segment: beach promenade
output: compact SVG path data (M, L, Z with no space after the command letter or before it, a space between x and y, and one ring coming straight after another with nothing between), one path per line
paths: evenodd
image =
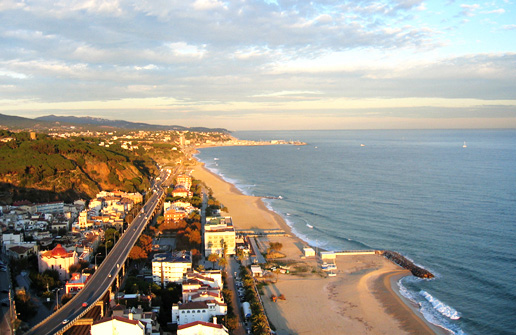
M338 256L335 261L338 269L335 277L329 277L316 270L321 267L316 258L303 258L303 248L307 244L290 233L291 236L264 236L258 238L259 244L264 246L271 242L280 242L283 246L281 252L290 260L310 270L297 274L279 274L276 283L265 286L263 300L267 315L279 335L290 334L447 334L447 332L424 321L416 308L398 294L396 283L401 277L411 275L410 271L403 269L380 255L364 255ZM252 229L257 231L269 229L282 229L289 233L290 229L281 216L267 209L260 198L244 195L232 185L198 164L193 168L192 176L202 181L212 189L214 196L229 210L225 214L232 216L236 229ZM285 295L286 300L271 301L271 295Z

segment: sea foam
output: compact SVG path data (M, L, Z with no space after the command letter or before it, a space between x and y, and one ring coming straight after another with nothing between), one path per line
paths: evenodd
M420 291L420 293L426 300L432 304L433 308L443 315L444 316L448 317L449 319L456 320L460 319L460 315L458 311L442 302L427 292L425 291Z

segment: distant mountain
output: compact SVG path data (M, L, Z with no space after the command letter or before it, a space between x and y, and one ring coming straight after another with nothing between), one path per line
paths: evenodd
M229 133L228 129L220 128L194 127L186 127L174 125L156 125L144 123L139 123L120 120L111 120L100 118L86 117L64 116L49 115L40 117L33 119L15 116L0 114L0 127L6 127L12 129L29 129L40 130L52 128L57 128L65 126L76 126L82 129L92 127L96 129L104 129L108 128L113 129L136 130L154 131L165 130L189 131L196 132L210 132Z
M52 125L48 122L44 121L35 121L37 120L21 117L8 115L0 114L0 127L5 127L18 129L33 128L45 127L49 127Z
M191 128L175 125L156 125L144 123L132 122L121 120L110 120L101 118L87 117L63 116L49 115L36 118L35 120L65 123L72 124L84 124L117 128L132 130L170 130L183 131L206 132L221 132L228 133L228 129L218 128L194 127Z

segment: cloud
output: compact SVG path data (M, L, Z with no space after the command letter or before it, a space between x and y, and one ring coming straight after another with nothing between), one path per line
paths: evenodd
M193 8L197 10L210 10L218 8L226 8L225 4L223 2L215 0L196 0L193 5Z
M468 17L471 17L475 15L476 10L480 8L480 5L476 4L468 5L470 4L461 4L460 7L462 8L461 15Z
M44 110L63 110L75 104L108 101L110 105L129 99L145 99L154 110L211 113L229 111L235 115L240 107L258 115L259 108L276 113L278 108L301 111L303 102L310 108L330 109L337 102L350 104L351 99L370 107L369 98L388 104L391 99L510 99L515 91L515 57L510 46L514 25L497 23L499 38L489 40L494 46L478 43L482 14L505 14L511 12L507 3L504 9L485 4L449 4L447 8L421 0L349 1L318 0L310 1L277 1L199 0L192 2L177 0L58 0L29 0L17 2L7 0L0 3L3 29L0 33L0 88L0 99L13 99L11 106L33 102L46 103ZM153 105L167 97L172 105ZM464 17L470 21L467 26L458 23ZM457 10L462 11L462 18L453 17Z

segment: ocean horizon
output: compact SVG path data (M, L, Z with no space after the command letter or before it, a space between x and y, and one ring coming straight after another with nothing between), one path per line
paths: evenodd
M427 320L455 334L513 334L516 323L514 316L516 308L516 251L514 245L516 234L516 130L333 130L328 131L256 131L234 132L235 138L250 140L294 140L306 142L305 146L280 145L241 147L217 147L201 149L196 156L210 170L233 184L245 194L263 197L281 197L281 199L264 199L265 204L283 217L294 233L311 245L330 250L385 249L397 251L437 276L430 281L407 276L399 283L401 293L416 304Z

